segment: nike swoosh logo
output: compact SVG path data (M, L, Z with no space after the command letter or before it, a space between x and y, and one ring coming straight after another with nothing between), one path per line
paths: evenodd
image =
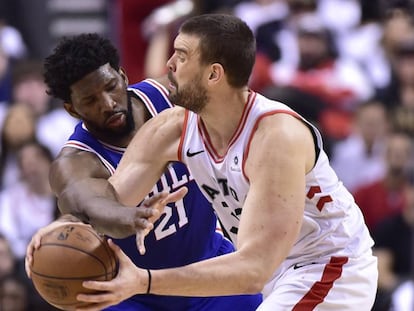
M296 264L293 266L293 270L294 268L295 270L306 266L316 264L316 262L310 262L312 263L300 264Z
M188 149L186 153L186 154L188 157L192 157L196 155L204 152L204 150L199 151L195 152L190 152L190 149Z

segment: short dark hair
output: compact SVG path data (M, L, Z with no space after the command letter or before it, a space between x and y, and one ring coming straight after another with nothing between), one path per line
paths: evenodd
M71 85L108 62L117 72L119 69L119 55L117 50L109 39L104 38L94 33L88 33L82 34L70 38L64 37L55 48L52 54L47 57L44 62L44 78L45 82L48 87L48 94L54 97L61 99L65 102L70 102Z
M234 15L226 14L203 14L187 19L181 26L179 32L190 35L194 35L200 38L200 60L202 64L219 63L222 65L227 75L229 84L234 87L242 87L247 85L255 62L256 46L255 38L251 30L246 23Z
M40 142L36 139L32 139L25 142L20 146L19 146L17 159L19 164L20 164L21 160L20 151L26 147L29 146L33 146L37 148L40 152L41 156L51 163L54 159L54 157L51 151L47 146Z

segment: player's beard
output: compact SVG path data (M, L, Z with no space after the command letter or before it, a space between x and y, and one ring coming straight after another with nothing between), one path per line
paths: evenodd
M201 85L201 77L202 76L198 75L193 82L187 84L181 87L177 87L174 92L170 92L169 97L170 101L175 105L183 107L196 113L198 113L202 111L206 105L209 99L207 94L207 90Z
M132 111L132 101L128 92L128 101L126 110L116 111L121 112L125 115L126 119L125 125L116 129L106 127L98 125L93 122L87 121L87 125L89 129L99 133L110 141L114 141L119 140L123 137L125 137L135 130L135 124Z

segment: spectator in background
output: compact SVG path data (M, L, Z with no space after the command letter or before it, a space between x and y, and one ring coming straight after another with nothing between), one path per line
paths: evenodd
M1 132L0 175L0 190L8 186L13 184L19 180L19 170L17 164L17 151L25 142L33 140L35 137L36 122L30 109L25 105L15 103L8 109Z
M153 10L145 19L142 24L142 31L149 42L147 48L145 55L145 62L143 66L145 75L151 78L156 78L165 75L167 71L166 63L172 50L172 44L174 36L183 17L199 13L199 7L195 5L201 1L181 0L172 1Z
M50 167L52 160L52 156L50 152L46 147L34 141L24 143L19 149L17 156L18 164L21 174L21 181L3 189L0 193L0 232L6 236L9 241L14 255L18 262L18 269L24 276L24 259L27 245L33 235L37 230L53 221L56 217L57 207L55 197L52 192L49 184L48 177Z
M397 287L413 276L414 268L413 260L414 244L413 236L414 232L414 186L410 185L404 189L405 199L404 207L401 213L383 220L376 228L373 233L373 237L375 242L374 252L378 259L379 276L378 281L379 293L377 305L387 304L392 294ZM403 299L406 301L397 300L395 295L395 307L402 304L406 303L407 310L412 310L413 304L407 304L411 299ZM396 311L402 309L391 309Z
M8 275L15 273L16 263L16 261L10 246L10 244L6 237L2 234L0 232L0 281Z
M414 307L414 279L409 279L402 283L395 289L391 295L391 300L390 304L391 304L392 311L412 311Z
M404 133L394 132L387 136L385 156L386 168L386 172L384 177L367 185L362 186L354 191L355 201L360 207L364 215L366 223L371 233L375 231L378 224L387 218L401 213L404 207L405 201L405 189L409 183L410 173L412 173L413 145L412 139Z
M179 25L188 17L214 11L225 11L230 13L232 5L241 0L215 0L211 1L201 0L171 0L164 4L155 8L146 16L141 25L141 30L146 40L146 49L143 49L141 44L139 47L140 53L145 52L144 63L142 67L146 77L157 78L166 74L167 72L166 62L173 51L173 41L178 30ZM135 62L143 61L138 59L135 52L132 56ZM130 70L126 64L124 67L130 72ZM134 82L134 75L131 75ZM140 12L143 9L139 7ZM128 41L128 47L131 45Z
M0 44L1 48L6 55L13 60L16 60L24 58L27 56L27 48L22 36L19 30L12 26L7 23L3 17L3 20L0 16Z
M55 157L60 149L71 133L72 129L76 124L77 120L66 113L61 105L57 105L47 93L47 89L43 79L43 66L40 61L32 60L25 60L16 64L13 76L13 98L14 102L25 104L31 109L36 121L36 136L37 140L48 147Z
M349 0L345 1L341 0L317 0L317 13L319 18L325 26L333 32L336 37L347 32L358 26L358 24L361 20L361 1L357 0ZM371 3L376 1L374 0L362 0Z
M33 233L56 218L57 208L55 198L51 191L48 179L49 168L52 160L52 155L46 147L33 140L29 141L24 140L19 146L16 152L16 159L18 163L18 169L21 174L21 179L13 184L6 187L0 192L0 277L10 275L23 280L26 287L29 303L28 311L52 311L57 309L52 307L42 299L35 289L31 281L26 277L24 269L24 258L26 246L30 240ZM15 283L7 285L7 289L17 288ZM5 305L0 305L0 311L15 309L5 309ZM3 302L11 303L9 299L15 294L11 295ZM17 122L16 126L25 125ZM10 308L14 305L6 305Z
M40 296L34 288L33 284L25 276L24 278L17 272L17 263L10 246L9 242L4 235L0 233L0 311L13 310L22 310L20 309L10 309L13 308L19 308L24 305L26 307L25 311L55 311L59 310L50 305L42 298Z
M384 19L382 24L383 30L382 44L387 57L392 65L396 57L394 53L397 45L413 34L413 23L412 12L406 8L402 7L395 6L391 6L386 9Z
M374 94L372 85L366 75L354 61L338 57L331 33L321 22L315 14L305 14L298 19L297 28L299 59L297 65L276 62L272 65L271 74L275 86L284 89L287 94L301 92L315 99L313 103L320 102L315 106L310 106L308 101L296 102L289 100L289 95L284 96L283 100L306 118L309 118L308 112L314 109L319 112L316 120L327 139L334 140L342 139L350 133L350 129L352 113L361 101L367 100Z
M289 6L286 0L255 0L251 1L243 1L233 7L233 14L245 21L252 30L256 38L257 49L257 53L266 55L270 60L275 61L280 58L280 46L277 40L277 35L284 26L285 21L288 19L290 13Z
M360 17L357 24L344 31L338 31L335 36L335 40L337 44L339 54L345 57L353 59L362 69L366 73L368 78L376 90L381 89L388 85L391 79L390 70L390 63L382 43L383 33L383 25L385 10L382 5L382 0L352 0L359 5ZM340 20L337 16L330 14L335 19ZM326 16L330 16L328 11L326 11ZM344 3L349 1L339 1Z
M50 17L48 4L54 1L46 0L27 1L25 0L0 0L0 17L9 25L18 30L25 44L25 55L26 57L42 59L49 51L51 47Z
M315 0L301 0L271 1L268 3L262 0L257 3L263 3L260 7L256 5L260 11L268 9L273 16L273 19L269 19L269 14L265 14L260 21L261 13L257 14L256 18L260 23L256 21L256 25L248 18L250 6L243 3L243 2L234 8L234 14L242 19L246 19L248 24L255 29L257 45L257 51L256 60L251 77L248 85L253 89L264 92L268 86L270 88L273 83L270 71L272 63L277 62L294 66L298 63L297 29L297 23L303 15L311 14L315 14L317 9L317 4ZM277 14L274 13L275 9L279 11Z
M0 101L1 105L3 105L9 101L10 101L11 97L11 65L9 57L7 55L3 49L0 41ZM0 28L1 30L1 26L0 24Z
M7 24L6 20L2 17L1 6L0 8L0 102L10 102L11 98L12 80L11 74L14 63L16 60L21 59L26 56L26 46L24 42L20 32L15 28Z
M394 128L405 132L414 138L414 31L410 36L396 45L394 55L395 53L395 58L393 62L393 70L394 74L392 82L383 94L386 101L388 101L391 112L391 121Z
M383 46L390 64L390 80L388 84L378 90L376 95L381 101L385 103L389 111L393 111L397 107L407 105L409 101L413 101L414 77L414 30L412 17L408 12L398 9L390 12L388 17L385 21L384 25Z
M118 28L119 30L119 42L123 66L129 74L130 81L140 81L146 77L144 70L145 62L144 62L147 49L148 41L143 32L143 22L151 13L154 9L162 5L173 2L173 0L154 0L150 1L146 0L124 0L120 1L116 1L120 15Z
M352 193L358 188L373 182L381 178L385 175L385 165L384 156L386 135L389 129L386 110L383 104L375 100L371 100L362 104L357 108L353 117L351 134L345 139L334 144L332 149L331 162L339 178Z
M35 310L29 307L29 295L28 290L24 281L15 275L10 275L0 280L0 311L40 311L39 309Z

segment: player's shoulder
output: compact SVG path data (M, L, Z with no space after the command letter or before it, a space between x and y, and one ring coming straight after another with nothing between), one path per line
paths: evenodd
M309 130L306 122L297 115L288 111L283 111L276 113L267 115L261 119L258 125L258 130L266 132L269 134L274 134L275 136L279 136L287 138L291 137L295 137L297 135L303 135L304 132L308 132Z
M65 171L71 171L75 170L78 172L82 172L88 176L97 176L108 175L107 171L104 166L100 160L94 153L70 147L64 147L57 156L52 163L51 172L58 173Z
M180 127L183 123L185 119L186 109L183 108L179 106L175 106L168 109L166 109L162 111L156 116L152 119L157 121L160 125L173 126L173 127L179 125Z

